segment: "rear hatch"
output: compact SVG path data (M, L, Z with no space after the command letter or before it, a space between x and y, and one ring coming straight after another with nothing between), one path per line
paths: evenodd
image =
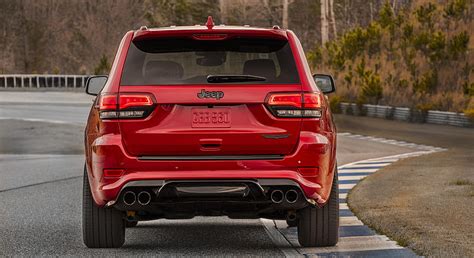
M143 119L120 119L120 128L124 145L128 153L135 156L152 156L156 157L179 156L208 156L257 155L285 155L293 152L297 144L301 125L301 118L276 118L265 104L270 92L302 92L295 63L289 43L285 40L277 39L231 37L218 40L205 40L182 37L174 38L144 39L132 43L128 52L121 80L120 94L144 93L152 96L154 104L151 112Z

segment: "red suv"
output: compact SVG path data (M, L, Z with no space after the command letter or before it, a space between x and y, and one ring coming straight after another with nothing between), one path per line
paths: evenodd
M336 156L336 131L325 94L334 91L334 80L328 75L311 75L301 44L292 31L280 29L277 25L269 29L235 26L214 26L211 18L206 25L149 29L145 27L126 33L120 44L109 76L94 76L87 81L87 94L98 95L90 111L85 134L85 157L83 204L83 240L87 247L121 247L125 240L125 228L135 226L138 221L161 219L188 219L197 216L227 216L231 218L264 218L287 221L289 226L297 226L299 243L303 246L332 246L338 242L339 213Z

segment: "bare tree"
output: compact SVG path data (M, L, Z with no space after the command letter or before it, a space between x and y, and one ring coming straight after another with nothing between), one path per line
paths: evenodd
M334 0L330 0L330 14L331 22L333 33L334 38L337 38L337 29L336 18L334 12Z
M327 42L329 41L329 25L327 17L328 1L329 0L320 0L321 2L321 41L323 45Z
M227 9L227 5L226 0L219 0L219 3L220 17L222 23L227 23L228 21Z
M283 0L282 7L282 27L286 29L288 28L288 9L289 1L287 0Z
M325 43L341 34L347 29L357 25L366 26L370 21L370 9L367 3L371 2L374 16L379 9L382 1L365 0L191 0L69 0L0 0L0 73L49 73L53 72L66 73L92 73L104 54L111 63L114 52L121 38L126 31L137 28L141 25L155 26L184 25L203 23L208 15L214 15L216 21L240 25L246 24L263 27L279 24L284 28L290 28L296 32L305 48L310 49L318 41ZM400 9L409 0L389 0L393 8Z

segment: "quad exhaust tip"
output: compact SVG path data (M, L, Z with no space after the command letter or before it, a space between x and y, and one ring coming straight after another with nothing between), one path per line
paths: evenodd
M283 201L284 197L284 195L282 191L280 190L274 190L273 192L272 190L270 197L272 202L275 203L281 203Z
M149 204L151 201L151 197L150 193L146 191L143 191L139 193L138 196L137 201L138 199L138 203L144 206Z
M297 191L293 190L288 190L285 195L285 198L288 203L295 203L298 199L299 195Z
M136 201L136 195L135 193L131 191L126 191L128 192L125 192L123 196L123 200L124 204L128 205L129 206L133 205Z

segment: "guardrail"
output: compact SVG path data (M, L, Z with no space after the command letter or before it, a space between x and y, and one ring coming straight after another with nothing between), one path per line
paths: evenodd
M432 110L426 111L425 112L404 107L393 107L389 106L365 104L360 107L354 103L341 103L340 106L342 114L353 115L365 115L365 116L382 118L394 120L417 122L422 122L434 124L439 124L466 127L474 127L473 121L471 120L462 113L449 112Z
M91 75L62 75L40 74L12 74L8 75L0 75L0 89L56 89L68 89L66 88L75 89L84 88L87 80Z
M442 124L466 127L474 127L474 123L462 113L447 112L432 110L425 112L404 107L396 107L377 105L363 104L362 111L356 103L340 103L342 113L350 115L359 115L404 121L423 122L434 124ZM0 74L0 89L78 89L84 88L87 80L92 75L63 75L41 74L14 74L4 75Z

